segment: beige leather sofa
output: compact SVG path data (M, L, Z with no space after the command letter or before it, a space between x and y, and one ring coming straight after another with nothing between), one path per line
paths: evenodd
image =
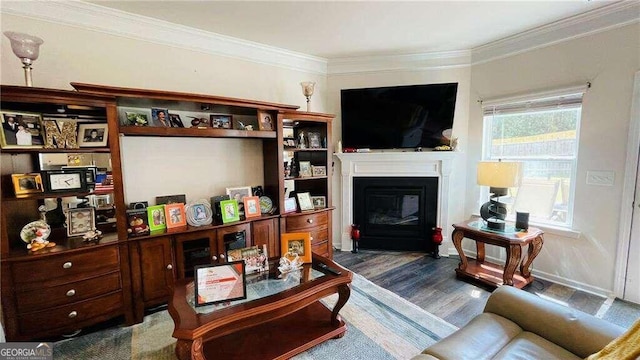
M426 349L423 353L413 358L414 360L443 359L459 360L470 359L476 360L489 359L582 359L600 350L626 330L585 313L543 299L533 294L507 286L501 286L492 293L488 300L483 313L474 318L466 325L451 335Z

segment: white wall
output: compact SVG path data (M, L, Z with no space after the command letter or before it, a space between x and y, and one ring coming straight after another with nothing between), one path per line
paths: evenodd
M622 188L623 183L634 73L640 68L640 25L636 24L553 45L472 67L469 132L468 173L474 174L476 165L481 155L482 122L481 107L475 100L570 86L589 81L593 84L584 97L580 132L573 228L581 232L580 238L570 238L547 233L542 251L534 263L534 273L546 278L600 293L611 293L613 288ZM614 171L616 180L613 186L598 186L586 184L586 174L588 170ZM476 211L479 188L471 178L467 185L467 215Z
M70 82L80 82L129 87L180 91L252 99L307 107L299 83L306 80L316 81L317 85L312 101L313 111L325 112L326 77L321 75L313 74L151 43L79 28L2 13L1 29L22 32L41 37L45 41L40 50L40 58L34 62L34 86L63 89L71 89ZM121 140L126 201L155 201L155 196L185 192L189 201L221 194L227 186L257 185L263 183L261 142L253 140L176 138L164 139L129 137ZM11 52L9 39L2 35L0 82L6 85L25 85L20 60Z

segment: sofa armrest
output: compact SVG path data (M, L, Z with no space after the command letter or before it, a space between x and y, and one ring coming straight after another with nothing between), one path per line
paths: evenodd
M624 329L588 314L548 301L528 292L508 286L501 286L490 296L485 307L484 311L496 314L506 318L519 325L522 329L536 334L564 348L580 357L584 358L600 350L612 340L623 333Z

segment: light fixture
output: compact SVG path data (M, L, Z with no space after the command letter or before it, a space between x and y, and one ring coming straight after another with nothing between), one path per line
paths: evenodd
M517 186L520 182L522 175L522 163L518 162L502 162L504 161L493 162L483 161L478 164L477 175L477 185L490 186L490 200L481 206L480 211L481 217L486 221L488 229L500 231L504 231L505 225L505 218L507 213L507 209L505 204L499 201L500 196L507 196L508 188Z
M307 107L307 112L311 111L310 110L310 99L314 92L314 90L315 82L307 81L299 83L302 87L302 92L305 97L306 97Z
M25 78L26 86L33 86L32 82L31 69L32 62L38 58L39 54L39 47L44 41L36 36L32 36L27 34L9 31L5 31L4 33L10 40L13 53L21 60L25 74Z

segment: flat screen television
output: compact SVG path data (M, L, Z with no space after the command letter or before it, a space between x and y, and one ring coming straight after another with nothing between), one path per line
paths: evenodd
M342 142L343 148L395 149L408 148L432 148L449 143L442 134L446 130L452 128L458 83L433 84L355 89L346 89L341 91L342 133Z

